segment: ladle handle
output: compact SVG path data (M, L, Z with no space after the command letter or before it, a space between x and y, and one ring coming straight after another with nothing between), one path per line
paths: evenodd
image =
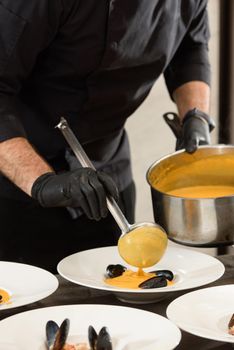
M80 162L83 167L89 167L95 170L96 170L94 166L90 160L79 142L73 132L70 128L68 124L68 123L64 117L61 117L60 122L57 126L60 130L73 151L75 155ZM118 205L112 196L107 196L107 206L112 215L123 233L130 231L130 225L120 209Z

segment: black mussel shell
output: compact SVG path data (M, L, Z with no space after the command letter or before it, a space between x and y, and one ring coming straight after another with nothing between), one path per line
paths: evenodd
M145 281L140 284L139 285L140 288L145 289L158 288L167 286L167 281L166 277L162 276L155 276Z
M47 322L46 327L46 334L47 344L49 349L62 349L64 346L66 342L68 335L70 326L70 322L69 319L65 319L59 327L56 322L55 322L51 320Z
M108 265L106 269L106 276L110 278L112 278L120 276L127 270L127 268L120 264L115 264L117 265L112 264L110 265Z
M57 332L58 332L59 328L58 324L55 322L51 320L49 320L46 325L46 336L48 348L51 348L54 344Z
M154 273L158 276L162 276L166 277L167 280L172 281L174 279L174 275L172 271L168 270L156 270L154 271L150 271L150 273Z
M234 327L234 314L233 314L228 324L228 328L230 329L230 328Z
M96 350L112 350L112 343L110 335L108 331L107 327L102 327L98 335L96 347Z
M88 329L88 337L90 348L91 350L96 349L97 340L98 336L93 326L90 325Z
M108 331L107 327L102 327L99 333L100 334L97 334L93 326L89 326L88 331L88 335L90 350L112 350L112 343L110 335Z

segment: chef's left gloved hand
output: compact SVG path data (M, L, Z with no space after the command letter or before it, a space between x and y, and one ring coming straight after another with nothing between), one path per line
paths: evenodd
M201 111L195 108L186 113L184 117L182 123L177 114L173 112L169 112L163 115L165 121L170 127L177 139L176 144L176 150L179 150L185 148L186 152L191 153L195 152L199 145L205 145L210 144L210 132L215 128L215 124L212 118L205 113Z

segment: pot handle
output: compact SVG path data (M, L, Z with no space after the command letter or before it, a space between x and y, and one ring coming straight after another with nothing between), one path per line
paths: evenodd
M164 114L163 113L163 117L165 121L172 131L177 139L181 138L182 136L182 126L179 118L177 114L173 112L168 112Z

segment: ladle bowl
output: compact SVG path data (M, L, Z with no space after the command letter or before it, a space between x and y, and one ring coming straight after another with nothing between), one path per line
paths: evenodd
M121 256L127 263L133 266L141 268L153 266L162 258L167 246L167 236L163 228L156 224L152 223L146 223L130 224L125 217L113 197L107 195L107 207L116 221L122 232L118 242L118 249ZM75 155L83 167L89 167L96 170L73 132L70 128L65 118L62 117L59 124L57 125L73 151Z
M141 268L145 268L150 267L158 263L161 259L166 249L167 245L167 236L164 230L160 226L153 223L143 222L130 225L130 231L126 234L122 234L118 242L118 250L121 257L129 264L136 267Z

